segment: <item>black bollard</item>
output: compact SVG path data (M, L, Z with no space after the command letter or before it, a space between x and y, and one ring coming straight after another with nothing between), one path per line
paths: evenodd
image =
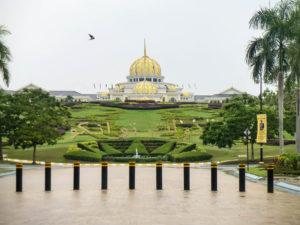
M79 190L80 188L80 181L79 183L80 179L80 162L74 162L74 177L73 190Z
M22 165L21 163L17 163L16 166L16 192L22 192Z
M156 189L158 190L162 190L162 162L156 162Z
M184 165L184 190L190 190L190 163L185 162Z
M267 173L268 177L267 179L268 183L267 187L268 185L268 193L274 193L274 178L273 180L274 176L274 164L269 164L267 167Z
M46 162L45 165L45 191L51 191L51 164L50 162Z
M135 189L135 162L129 162L129 189Z
M245 192L245 164L239 164L239 191L241 192Z
M101 188L102 190L106 190L107 189L107 185L108 171L108 162L103 162L101 163L102 169L102 177Z
M211 191L217 191L217 163L211 163Z

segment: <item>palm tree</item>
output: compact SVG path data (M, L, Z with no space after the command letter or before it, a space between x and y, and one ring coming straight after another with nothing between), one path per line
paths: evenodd
M11 59L11 55L9 50L7 46L6 47L2 39L5 35L10 34L11 33L7 30L5 28L3 25L0 25L0 72L2 75L3 79L7 86L9 85L9 80L10 76L8 68L8 63Z
M258 82L258 77L263 76L265 82L270 83L275 83L278 79L278 100L279 122L280 154L284 152L283 131L283 94L284 76L288 70L287 52L287 48L293 35L293 30L292 28L295 21L295 6L294 2L287 0L283 0L273 8L262 8L252 16L249 23L250 28L259 29L263 30L264 32L262 36L251 41L247 49L246 61L251 68L252 66L252 76L255 82Z
M300 154L300 1L296 1L296 20L294 28L295 33L294 38L292 42L289 46L287 54L288 56L290 67L290 73L288 77L287 76L286 84L290 86L294 85L295 83L297 87L296 94L296 152Z

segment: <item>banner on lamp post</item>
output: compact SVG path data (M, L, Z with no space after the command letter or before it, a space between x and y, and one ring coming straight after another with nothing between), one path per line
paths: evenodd
M265 114L257 114L257 138L256 142L259 143L266 143L267 141L267 115Z

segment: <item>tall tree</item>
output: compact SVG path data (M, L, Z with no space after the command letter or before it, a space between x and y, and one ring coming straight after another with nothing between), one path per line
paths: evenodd
M11 120L9 119L10 115L10 111L9 113L10 107L10 98L11 96L7 94L2 90L0 88L0 160L4 159L3 158L2 150L3 138L8 137L11 128L10 125Z
M11 55L8 47L4 44L3 38L6 34L7 35L11 33L7 30L5 28L3 25L0 25L0 72L2 75L3 79L7 86L9 85L10 74L9 73L8 67L8 63L11 59Z
M273 83L278 81L278 103L279 125L280 153L284 153L283 126L283 99L284 77L288 70L287 48L293 36L294 32L293 27L296 20L295 11L295 5L293 1L283 0L273 8L262 8L254 14L249 23L250 28L259 29L263 30L264 32L262 36L251 41L247 49L246 61L251 68L252 66L252 77L257 83L257 77L262 76L264 77L264 81L268 83Z
M294 24L293 31L294 29L294 37L291 44L289 46L287 54L288 56L290 67L290 73L287 79L286 83L289 90L293 88L289 88L292 87L296 86L296 111L296 121L295 119L296 125L296 152L300 153L300 1L298 0L295 3L296 7L296 11L295 16L296 20Z
M70 115L66 107L61 105L56 99L40 89L29 90L25 90L21 93L16 93L13 97L12 105L13 111L13 117L15 117L14 133L9 137L11 143L16 146L20 146L23 148L33 147L33 165L36 161L36 151L37 145L48 144L55 144L57 140L60 136L58 128L67 125L67 119Z

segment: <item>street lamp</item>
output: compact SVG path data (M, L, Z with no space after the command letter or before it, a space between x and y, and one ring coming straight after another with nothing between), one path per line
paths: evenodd
M248 143L249 137L251 133L249 129L248 128L244 131L245 137L244 138L246 139L247 153L247 169L249 172L249 163L248 148Z

